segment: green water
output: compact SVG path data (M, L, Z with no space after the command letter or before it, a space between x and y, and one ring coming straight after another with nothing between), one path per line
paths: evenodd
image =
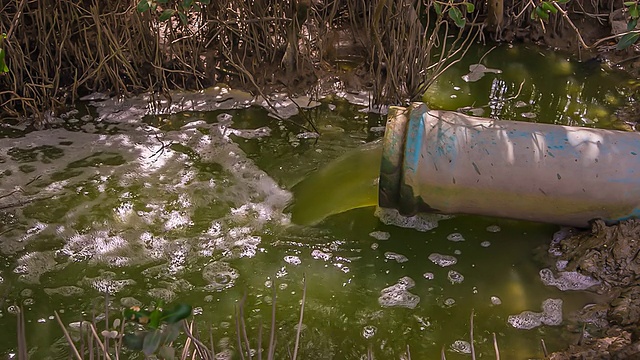
M81 113L64 121L57 129L38 132L9 129L0 141L0 197L20 185L23 191L1 199L2 204L24 201L26 205L0 211L0 322L5 334L14 334L16 328L12 305L23 304L33 358L68 358L59 345L62 334L51 315L58 310L66 324L104 311L104 293L108 291L112 312L137 301L148 304L159 299L192 303L200 326L212 325L217 352L236 349L234 309L245 293L248 336L255 341L259 322L269 324L274 282L277 294L278 357L283 359L292 347L302 294L302 279L306 277L307 291L300 357L306 359L360 359L370 349L378 359L401 359L408 345L413 359L434 359L457 340L468 340L470 312L475 311L476 350L485 357L492 355L492 333L496 333L503 359L542 357L539 342L543 338L551 351L565 346L579 337L560 326L544 326L529 330L518 330L507 324L507 317L528 310L540 312L541 302L549 298L563 299L564 316L597 299L585 291L563 292L542 283L538 272L554 264L543 263L545 249L557 226L471 216L440 220L438 227L425 232L383 224L374 215L375 177L379 151L372 142L381 136L382 116L358 111L362 108L334 98L285 122L273 119L261 108L139 117L126 120L74 121ZM454 68L441 79L431 105L445 108L482 107L485 115L524 120L519 101L524 101L537 120L604 127L618 104L628 100L628 90L623 75L599 70L585 75L569 70L549 81L548 71L558 65L558 55L538 55L533 49L496 49L484 59L486 67L502 68L503 74L488 74L476 83L465 83L461 78L469 64ZM420 299L414 308L380 306L382 291L409 276L416 284L409 292ZM456 256L457 264L441 268L427 258L434 253ZM300 135L308 118L313 120L322 134L318 139ZM0 354L15 354L16 341L12 335L0 339ZM519 90L520 78L527 79L518 98L500 104L494 86L507 98ZM464 276L464 281L455 284L447 278L451 269ZM447 359L465 359L471 356L447 350ZM458 243L446 238L457 232L466 240ZM579 115L572 115L566 109L580 108ZM500 306L491 302L492 295L502 300ZM569 69L578 69L581 65L570 63Z

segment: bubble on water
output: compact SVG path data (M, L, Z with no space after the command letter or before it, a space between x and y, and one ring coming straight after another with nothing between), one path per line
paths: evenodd
M278 285L278 288L281 290L286 290L288 286L288 284L286 283L282 283Z
M520 115L523 117L529 119L533 119L537 117L537 114L530 112L525 112Z
M209 284L205 286L205 290L210 291L221 291L233 287L239 275L238 271L230 266L228 263L220 261L215 261L205 266L202 271L202 278Z
M370 233L369 234L369 235L377 240L382 241L390 239L391 235L390 233L382 231L374 231Z
M454 254L457 255L461 255L462 253L462 251L457 249L455 251L454 249Z
M543 302L542 306L543 312L542 323L546 325L555 326L562 324L563 315L562 311L563 301L562 299L548 299Z
M559 272L558 277L554 277L553 273L550 269L546 268L541 270L540 271L540 277L543 283L548 286L554 286L562 291L571 290L585 290L593 286L600 284L601 282L588 276L583 275L577 272Z
M452 233L447 236L447 240L455 242L460 242L465 241L465 239L462 234L458 233Z
M199 315L203 314L203 308L201 307L195 307L192 312L194 316L197 315Z
M375 212L375 214L381 221L383 223L387 225L394 225L400 227L413 229L424 232L428 231L437 227L440 220L451 218L451 216L446 215L422 213L409 217L403 216L395 209L382 208L378 207Z
M301 263L301 261L299 257L297 256L285 256L284 259L285 262L292 265L300 265Z
M298 133L296 136L297 139L315 139L319 137L319 133L315 132L301 132L303 133Z
M44 291L47 295L52 296L74 297L78 297L84 295L84 291L82 288L75 286L62 286L57 288L45 288Z
M379 244L377 243L372 243L370 247L373 250L377 250L379 246Z
M492 304L497 306L502 304L502 302L500 298L496 296L491 296L491 298L490 299Z
M28 306L33 305L35 302L36 301L32 298L27 298L23 300L23 305Z
M447 275L447 277L452 284L459 284L463 282L464 280L464 276L458 272L454 270L450 270Z
M562 310L563 301L560 299L546 299L542 304L542 312L525 311L517 315L509 315L507 322L515 328L528 330L543 325L557 326L561 324L563 315Z
M471 354L471 345L469 342L462 340L457 340L451 344L450 349L453 351L457 353L464 354Z
M365 339L369 339L373 337L376 333L377 332L377 328L376 327L371 325L364 326L362 334L362 335Z
M314 249L311 253L311 255L314 259L319 260L327 261L331 259L332 255L332 254L328 252L324 252L320 250L316 249Z
M433 280L434 278L434 274L430 272L427 272L423 274L423 277L428 280Z
M409 259L405 256L404 255L392 252L385 252L384 255L385 259L391 260L395 260L398 263L403 263L408 261Z
M501 231L501 227L497 225L491 225L486 227L486 231L493 233L496 233Z
M454 305L456 303L455 299L451 298L446 298L443 303L446 307L450 307Z
M491 242L489 241L484 241L480 243L481 246L486 248L490 246L491 244Z
M26 288L20 292L20 296L23 297L29 297L33 295L33 290Z
M520 329L527 330L532 329L538 327L542 325L542 313L538 313L530 311L525 311L517 315L510 315L507 320L510 325L515 328Z
M457 263L457 259L453 256L449 255L444 255L437 253L431 253L428 258L433 262L433 263L442 267L445 267L454 265Z
M562 271L565 270L568 264L568 260L560 260L556 261L556 268L558 271Z
M16 305L11 305L7 307L7 311L10 315L11 314L15 315L20 313L20 308Z
M204 297L204 301L207 302L213 302L214 298L212 295L207 295Z
M378 299L379 304L384 307L403 307L413 309L417 306L420 301L420 297L407 291L415 286L415 282L410 277L403 277L395 284L382 290L381 295Z

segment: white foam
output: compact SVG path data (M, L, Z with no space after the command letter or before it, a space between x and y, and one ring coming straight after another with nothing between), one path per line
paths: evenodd
M507 320L509 324L515 328L529 330L543 325L556 326L561 324L563 316L562 309L563 301L560 299L546 299L542 304L542 312L525 311L517 315L510 315Z
M381 295L378 299L379 304L384 307L403 307L413 309L417 306L420 301L420 297L407 291L415 286L415 282L409 277L403 277L395 284L382 290Z
M543 283L548 286L554 286L563 291L572 290L585 290L601 283L597 280L585 275L583 275L577 272L559 272L556 278L550 269L546 268L539 271L540 277Z
M374 232L370 232L369 235L377 240L382 241L390 239L391 235L390 233L382 231L372 231Z
M462 340L457 340L451 344L450 349L453 351L457 353L464 354L471 354L471 345L469 342Z
M447 236L447 240L454 242L461 242L465 241L465 239L462 234L458 233L452 233Z
M399 263L403 263L408 261L409 259L405 256L404 255L392 252L385 252L384 255L385 259L392 260L394 260Z
M453 284L459 284L463 282L464 280L464 276L458 272L454 270L449 270L447 276L448 280Z
M314 249L311 253L311 255L314 259L326 261L330 260L332 256L332 254L328 252L324 252L320 250L316 249Z
M301 263L301 261L299 257L297 256L285 256L284 259L285 262L292 265L300 265Z
M437 227L440 220L451 218L451 216L446 215L422 213L409 217L403 216L395 209L382 208L378 207L375 212L375 214L385 225L393 225L405 228L412 228L419 231L425 232L433 229Z
M221 291L233 287L239 276L238 271L230 266L228 263L220 261L215 261L205 266L202 271L202 278L208 283L205 287L205 290L210 291Z
M457 258L453 256L449 255L444 255L437 253L431 253L428 258L435 264L442 267L446 267L454 265L457 263Z

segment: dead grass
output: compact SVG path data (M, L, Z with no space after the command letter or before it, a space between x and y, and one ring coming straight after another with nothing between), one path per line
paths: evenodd
M57 112L83 95L98 91L124 96L145 91L164 93L167 98L169 89L200 89L221 81L237 80L255 89L279 82L286 83L297 76L315 77L323 66L331 66L329 53L338 45L331 35L342 28L353 35L354 41L362 45L369 69L375 76L375 101L398 103L413 98L428 86L431 75L436 75L447 55L457 54L473 38L456 31L446 19L434 18L428 9L432 4L423 1L359 0L310 1L306 0L219 0L189 14L188 26L183 25L176 17L160 23L157 14L139 13L132 0L62 0L50 1L18 0L4 2L0 12L0 31L8 34L4 44L9 73L0 76L0 109L7 116L15 118L38 114L40 122L47 120L45 110ZM453 34L456 40L443 52L448 36Z

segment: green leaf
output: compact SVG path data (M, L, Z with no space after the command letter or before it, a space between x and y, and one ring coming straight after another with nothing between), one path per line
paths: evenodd
M638 20L636 17L635 19L631 19L629 23L627 25L627 31L630 31L635 29L637 25L638 21Z
M475 8L474 4L472 3L466 2L468 3L465 3L467 10L468 13L470 13L474 12Z
M622 37L619 41L616 47L618 50L622 50L627 48L634 44L640 37L640 33L632 33L622 36Z
M548 21L549 19L549 14L540 7L537 6L535 9L536 15L541 19L545 21Z
M442 15L442 5L436 2L434 4L434 8L437 15Z
M155 0L158 2L156 3L164 4L168 3L168 0Z
M201 9L200 5L196 4L193 4L193 10L197 12L200 12L201 10Z
M200 4L207 5L209 5L210 4L210 0L199 0Z
M189 24L188 23L186 15L182 12L178 12L178 15L181 21L185 26Z
M622 3L626 6L631 6L636 4L636 1L629 1Z
M569 0L556 0L556 3L561 4L565 4L569 2Z
M163 337L161 330L154 329L147 334L144 339L143 344L142 350L147 357L155 353L158 348Z
M449 16L459 28L464 28L466 21L466 19L462 17L462 15L461 11L457 8L455 7L451 7L448 12Z
M123 338L123 344L129 349L135 351L142 351L143 347L144 340L148 332L144 331L146 332L141 332L125 334Z
M9 71L9 69L5 61L5 53L4 49L0 49L0 74L8 73Z
M165 21L172 17L175 12L176 11L172 9L168 9L163 11L159 18L159 21Z
M637 4L635 4L629 7L629 16L633 19L640 17L640 12Z
M557 8L550 3L551 2L543 1L540 6L543 10L548 11L554 14L555 14L558 12Z
M149 10L151 5L151 1L147 0L140 0L137 6L137 11L141 13L145 12Z
M171 324L176 323L186 318L191 315L192 310L192 306L184 303L179 303L169 310L164 312L161 320L167 323Z
M193 0L183 0L182 6L185 10L190 8L192 6L193 2Z

